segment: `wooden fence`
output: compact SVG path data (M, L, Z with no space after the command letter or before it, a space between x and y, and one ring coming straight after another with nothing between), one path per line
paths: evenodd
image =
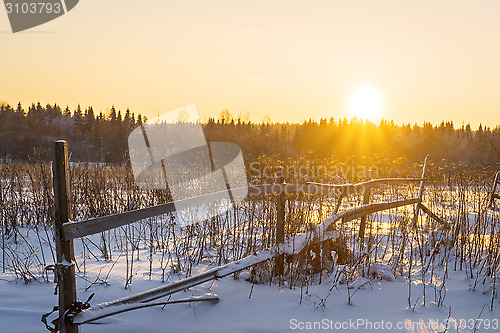
M361 218L359 237L363 240L367 215L389 209L409 205L415 205L414 225L417 221L420 210L445 226L448 225L422 204L427 160L425 160L421 178L400 178L376 179L357 184L336 185L315 183L298 184L286 184L282 181L276 184L269 184L232 189L233 195L248 191L248 195L277 194L276 246L223 266L216 267L206 272L144 292L110 302L97 305L87 309L77 299L76 290L73 239L91 235L159 215L174 212L175 208L174 202L113 215L76 222L71 221L67 142L58 140L54 145L53 169L56 218L54 228L56 240L57 262L55 266L59 295L59 318L54 322L59 330L64 333L78 332L78 325L89 323L108 316L145 307L169 304L174 302L151 302L158 299L217 278L222 278L275 257L277 274L283 273L283 254L287 244L294 243L292 253L299 253L306 245L311 235L303 234L294 235L286 241L284 237L285 215L285 194L301 193L310 194L331 194L333 190L340 194L332 217L315 226L315 230L309 231L319 233L326 230L329 226L341 220L345 222ZM370 189L385 184L411 183L420 182L418 197L410 199L370 204ZM337 213L342 201L348 194L364 193L363 206ZM195 206L204 201L218 196L217 192L198 197L181 201L183 207ZM216 301L218 297L210 296L209 297L184 299L179 302L192 302L204 300Z

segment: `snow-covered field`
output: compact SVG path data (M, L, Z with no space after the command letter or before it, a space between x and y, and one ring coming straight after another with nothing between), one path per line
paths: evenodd
M178 299L210 293L219 295L219 303L206 302L173 304L148 308L124 313L102 319L96 323L83 325L82 332L227 332L349 331L354 332L385 331L408 332L500 332L500 308L498 293L499 257L491 257L497 245L500 213L489 210L475 211L471 208L464 212L465 220L449 214L448 220L463 224L464 228L455 230L456 234L439 230L423 218L421 231L396 231L412 214L411 207L372 215L371 219L373 242L371 250L353 248L354 255L364 259L364 264L350 266L339 263L322 272L321 284L317 276L301 288L298 280L293 285L286 281L280 286L274 283L252 284L250 271L244 271L235 278L230 276L194 287L158 301ZM191 275L203 272L217 265L217 253L209 249L197 261L198 255L175 255L173 245L177 246L175 252L184 245L168 243L169 252L150 246L152 231L156 242L164 240L158 225L147 222L126 228L120 228L104 237L97 235L75 240L77 271L76 277L78 298L83 302L93 293L92 305L110 301L160 286L186 277L186 271L191 270ZM52 263L51 232L31 226L19 229L17 245L11 237L6 240L7 273L0 273L0 332L42 332L47 331L39 318L57 305L57 298L54 294L53 274L42 269ZM454 206L447 206L446 200L433 200L432 207L439 214L446 210L457 211ZM110 257L104 260L102 245L106 239ZM461 241L454 247L448 246L449 237L458 237ZM351 233L349 226L342 226L341 233L347 235ZM188 246L192 240L176 238ZM470 237L459 237L461 232L468 233ZM226 250L230 251L231 245L227 239ZM366 264L368 258L379 258L374 261ZM473 240L472 231L480 237Z
M275 285L254 285L244 280L245 273L238 279L227 277L175 295L176 299L210 292L219 295L219 303L171 304L164 308L154 307L125 313L103 319L99 325L84 325L81 332L227 332L282 332L306 330L345 331L361 332L387 330L398 332L444 332L446 322L453 324L447 332L473 332L475 323L480 332L498 332L500 315L498 308L491 312L488 308L492 297L481 292L468 291L469 283L460 271L451 271L447 284L446 299L442 308L433 303L434 296L431 292L427 305L422 307L422 300L416 300L415 308L408 309L408 287L405 278L399 278L393 282L375 279L357 291L352 297L352 306L347 303L347 288L345 284L331 290L332 283L328 278L319 285L310 286L308 290L281 288ZM0 279L0 332L41 332L45 330L40 320L41 315L57 304L57 298L54 294L54 284L45 282L25 284L5 274ZM138 277L129 289L123 289L123 279L113 277L108 281L109 286L100 285L86 292L84 280L77 278L79 299L85 300L91 293L95 293L92 304L108 301L161 285L159 281L150 281L145 277ZM414 282L412 293L420 296L422 285ZM114 275L120 275L118 269ZM497 300L495 307L500 307ZM456 330L453 325L460 325Z

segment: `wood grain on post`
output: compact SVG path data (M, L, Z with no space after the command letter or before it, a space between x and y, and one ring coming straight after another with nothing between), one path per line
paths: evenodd
M282 189L277 196L277 210L276 233L276 244L283 244L284 240L285 201L285 191ZM284 271L284 259L283 254L278 254L276 257L276 271L278 276L283 275ZM283 167L280 167L278 172L281 172L278 176L278 183L283 184L284 182Z
M3 196L2 181L0 178L0 210L2 210L2 215L1 213L0 220L1 224L0 227L2 230L2 272L5 273L5 226L6 222L5 215L3 211L4 207Z
M55 222L54 227L57 259L56 270L58 277L59 307L59 317L63 317L65 313L77 299L76 292L74 257L73 241L65 239L63 231L63 224L70 220L71 213L71 209L69 185L69 171L67 145L66 141L56 141L54 145L53 174L53 179L55 207ZM78 326L72 324L66 317L61 325L60 329L62 333L78 333Z

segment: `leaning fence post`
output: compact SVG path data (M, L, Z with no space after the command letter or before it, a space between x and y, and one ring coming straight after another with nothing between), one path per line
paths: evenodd
M63 224L70 220L71 212L69 185L69 172L67 146L67 142L63 141L56 141L54 145L53 174L53 182L55 202L55 222L54 227L57 259L56 268L59 298L59 318L64 318L60 323L60 329L62 333L78 333L78 326L71 323L67 316L67 312L72 304L77 301L76 291L73 240L65 240L63 232Z
M359 233L359 237L361 241L361 243L363 243L365 234L367 215L365 215L361 217ZM370 187L365 185L364 187L363 194L363 205L365 205L369 204L370 194ZM369 170L368 173L368 179L370 180L372 179L371 170Z
M500 196L495 194L496 190L497 190L497 186L500 182L500 171L497 171L495 174L491 190L491 194L490 199L488 206L489 208L493 209L494 207L494 201L496 198L500 198Z
M279 191L277 195L277 210L276 233L276 245L283 244L284 240L284 230L285 208L285 188L283 171L283 167L280 167L278 171L278 177ZM284 269L284 259L283 254L279 253L276 257L276 271L278 276L283 275Z
M419 202L416 204L415 209L415 213L413 221L413 225L416 229L419 215L420 206L422 201L426 174L427 160L429 156L427 155L424 161L424 165L423 166L421 180L418 195Z
M2 210L2 213L0 217L1 223L0 229L1 227L2 229L2 272L5 273L5 220L6 222L4 208L3 194L2 183L2 179L0 179L0 210Z

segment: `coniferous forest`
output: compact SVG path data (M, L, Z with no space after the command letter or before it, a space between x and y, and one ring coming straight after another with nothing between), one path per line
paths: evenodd
M322 119L318 122L312 120L299 123L274 123L267 121L256 123L231 115L228 110L223 110L218 117L211 117L203 125L207 141L227 141L237 143L242 149L246 162L262 159L282 160L313 159L319 160L359 158L379 158L389 161L402 159L411 162L421 161L428 153L434 161L449 165L459 164L468 167L488 168L500 164L500 126L489 128L481 125L474 129L468 124L457 125L450 122L399 125L383 120L377 124L356 119ZM0 158L4 160L51 160L51 142L61 139L68 141L72 161L115 163L127 163L127 135L146 118L128 109L123 112L112 107L109 112L95 111L91 105L83 109L79 104L73 111L68 107L63 108L56 104L43 106L39 103L30 105L26 110L19 102L16 108L4 103L0 107Z

